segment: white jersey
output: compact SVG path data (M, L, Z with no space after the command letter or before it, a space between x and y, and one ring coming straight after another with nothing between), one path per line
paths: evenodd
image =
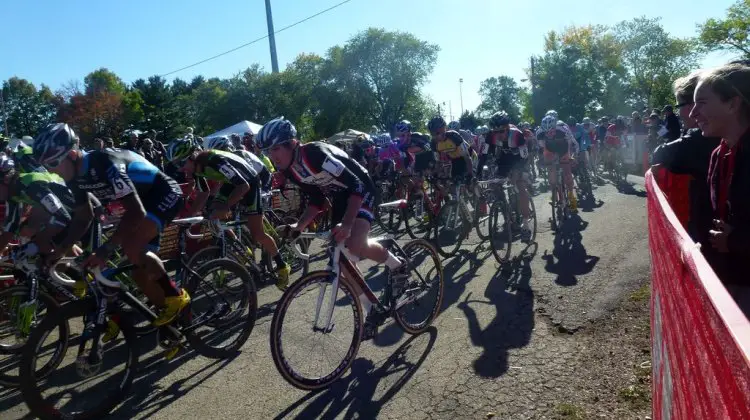
M241 157L255 170L256 174L259 174L266 168L262 161L254 154L250 152L243 149L233 151L237 155Z

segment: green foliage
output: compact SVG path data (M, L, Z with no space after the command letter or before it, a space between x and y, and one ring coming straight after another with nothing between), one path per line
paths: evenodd
M466 110L461 116L459 120L462 129L467 129L473 131L482 124L482 120L473 112Z
M485 118L498 111L506 111L514 122L519 119L521 105L519 95L520 89L514 79L505 75L497 77L492 77L485 80L480 83L479 95L483 99L476 111Z
M37 131L53 121L56 113L56 104L59 100L48 87L42 85L40 89L36 88L34 84L24 79L13 77L2 83L2 94L5 106L5 115L0 114L0 121L7 125L9 134L19 137L26 135L36 135Z
M698 39L702 46L709 51L727 51L740 54L743 58L750 59L750 42L747 37L750 33L750 0L739 0L727 9L726 19L709 19L703 24L699 26L699 34Z

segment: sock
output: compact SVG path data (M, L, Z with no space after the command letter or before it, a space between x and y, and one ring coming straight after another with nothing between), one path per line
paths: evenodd
M363 293L359 296L359 298L360 302L364 311L364 315L366 316L369 314L372 307L372 303L367 296Z
M180 296L180 291L176 286L174 282L169 279L168 275L164 275L157 280L157 284L162 288L166 297L175 297Z
M389 269L393 269L397 268L402 265L402 262L389 251L387 251L388 253L387 260L386 258L385 264Z
M276 264L277 268L277 269L281 267L285 266L285 263L280 254L281 253L277 253L273 258Z

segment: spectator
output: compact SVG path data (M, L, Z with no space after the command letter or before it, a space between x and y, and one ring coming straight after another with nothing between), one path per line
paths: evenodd
M156 149L152 140L147 138L142 141L142 153L145 158L154 165L158 168L163 171L162 156L159 150Z
M607 133L608 123L608 119L605 117L601 117L599 120L599 124L596 129L596 139L599 143L603 143L605 140Z
M640 113L636 112L632 112L632 118L631 123L630 132L634 134L639 135L647 134L647 127L643 122Z
M737 64L729 64L701 74L694 96L694 106L690 114L706 136L721 137L721 142L711 155L708 177L713 218L713 226L708 226L710 246L719 253L711 265L741 306L750 298L750 277L747 273L750 254L750 172L750 79L750 67Z
M107 137L105 141L105 144L106 148L114 148L114 141L112 138L108 137Z
M130 131L128 134L128 140L120 147L123 149L133 151L137 153L142 155L140 147L140 141L138 135L135 131Z
M693 97L701 72L697 71L685 77L677 79L674 83L673 88L680 116L687 130L680 139L660 145L654 152L652 163L662 165L672 172L680 174L688 174L692 176L689 193L690 199L690 217L687 229L692 239L696 242L703 244L702 250L709 261L713 253L709 243L708 229L702 229L711 225L712 211L710 204L710 192L707 180L710 159L713 151L719 144L720 139L713 137L704 137L695 120L690 117L690 112L693 107Z
M95 150L100 150L104 149L104 140L100 138L95 138L94 142L95 146Z
M663 112L665 117L665 126L667 130L665 137L667 141L675 140L679 138L681 134L681 126L678 117L674 114L672 105L667 105L663 108Z
M251 152L257 155L257 153L255 149L254 134L252 131L249 131L244 133L242 140L243 145L247 151Z

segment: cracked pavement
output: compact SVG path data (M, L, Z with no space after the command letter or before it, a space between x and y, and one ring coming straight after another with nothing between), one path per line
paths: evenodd
M563 234L556 236L549 230L549 192L535 196L538 219L537 243L524 250L514 243L514 262L500 269L489 250L474 236L468 239L456 257L443 261L446 283L442 312L427 333L413 337L404 333L390 320L373 341L363 343L349 373L327 390L311 394L295 389L280 377L271 359L268 341L272 304L281 294L271 286L259 292L260 317L241 353L231 361L217 361L186 353L171 362L162 361L154 351L140 356L140 372L132 388L133 395L113 413L112 418L186 419L191 418L221 419L344 418L423 419L483 418L522 419L555 418L554 405L576 398L574 383L590 380L582 377L580 354L589 343L583 333L591 326L605 321L626 295L648 281L650 275L645 196L641 178L629 177L635 184L623 193L607 183L594 191L599 202L585 207L570 221ZM0 419L15 419L27 416L27 409L15 390L1 389L0 394ZM152 339L145 338L144 347L153 347Z

